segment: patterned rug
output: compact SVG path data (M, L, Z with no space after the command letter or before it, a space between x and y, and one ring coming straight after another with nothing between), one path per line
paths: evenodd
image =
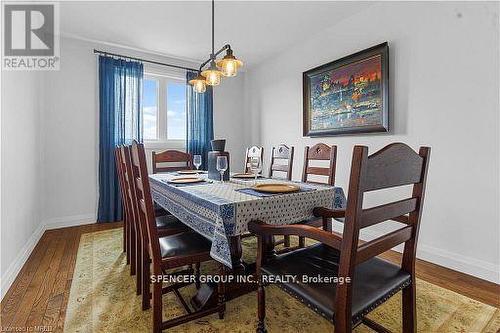
M135 295L135 278L130 275L122 249L122 231L117 229L82 235L78 252L76 266L71 287L64 330L66 332L151 332L151 311L141 311L141 297ZM418 279L417 284L418 332L489 332L494 333L500 331L500 310ZM269 332L333 332L332 325L275 286L271 286L266 289L267 328ZM255 332L257 309L255 293L250 293L227 303L226 314L224 320L219 320L216 314L168 330L168 332ZM401 332L401 292L370 314L369 317L395 332ZM173 295L166 295L164 299L164 319L182 314L182 309ZM244 259L251 261L256 249L255 239L251 237L244 240ZM354 332L372 332L369 328L359 325ZM188 287L183 290L184 295L193 295L194 288ZM205 272L214 269L215 265L206 264L203 268Z

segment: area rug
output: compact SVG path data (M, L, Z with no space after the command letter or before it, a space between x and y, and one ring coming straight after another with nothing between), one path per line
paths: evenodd
M66 315L64 332L151 332L151 310L141 311L141 298L135 294L135 278L131 276L122 251L122 231L117 229L86 234L81 237ZM500 310L424 281L417 280L417 290L418 332L500 332ZM333 332L333 326L326 320L319 316L275 286L271 286L266 289L267 328L269 332L297 332L304 333ZM198 332L202 333L217 332L255 332L257 312L256 293L250 293L227 303L226 317L221 321L216 314L168 330L168 332ZM370 318L395 332L401 332L401 292L370 314ZM182 314L182 309L174 296L166 295L164 299L164 319ZM255 238L246 238L244 245L244 259L251 261L256 249ZM373 332L368 328L360 324L354 332ZM185 288L184 293L192 296L194 288ZM202 270L207 271L215 268L205 265Z

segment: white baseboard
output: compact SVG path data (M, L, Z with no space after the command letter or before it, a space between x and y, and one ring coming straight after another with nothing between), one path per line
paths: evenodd
M45 231L48 230L94 223L96 222L95 214L85 214L83 215L79 215L56 218L47 219L42 222L25 244L16 259L11 264L1 278L0 293L0 299L4 299L3 298L26 262L35 247L38 243Z
M470 275L498 284L500 284L500 266L481 260L461 255L442 249L423 244L417 246L417 257L420 259L464 273Z
M95 214L81 214L83 215L78 215L62 217L48 219L44 220L43 225L45 226L45 230L57 229L60 228L76 226L94 223L96 222L96 218Z
M36 245L39 241L43 234L45 230L43 225L40 225L35 231L25 244L19 253L16 259L10 265L6 271L1 278L0 295L0 299L4 299L3 298L12 284L27 260L31 254Z
M500 266L481 260L462 255L439 248L420 243L417 247L417 258L454 270L473 276L498 284L500 284ZM374 239L383 235L383 233L372 229L373 230L366 230L363 232L365 236L362 240L367 241ZM403 247L400 245L392 249L398 252L402 253Z

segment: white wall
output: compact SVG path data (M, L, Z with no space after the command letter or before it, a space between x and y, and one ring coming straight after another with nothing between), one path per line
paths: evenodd
M499 148L499 44L498 3L408 3L387 2L373 6L340 22L250 70L247 74L248 125L253 129L250 140L264 145L269 153L270 147L283 142L295 146L297 154L294 166L294 178L300 178L304 146L322 142L339 145L337 184L347 189L352 149L355 144L367 145L372 152L391 142L402 141L417 149L419 145L428 145L432 147L427 193L419 243L420 257L436 263L493 281L499 282ZM302 137L302 72L387 40L390 46L391 134L384 134L310 138ZM381 231L376 228L364 236L368 239Z
M1 136L1 177L2 181L1 192L1 257L0 262L1 282L0 293L2 297L27 258L41 233L39 225L40 219L41 160L40 127L40 121L42 88L41 83L43 76L43 72L14 72L2 71Z
M245 116L244 99L244 93L245 73L239 73L237 77L229 78L223 80L220 86L214 89L214 138L226 139L226 151L230 152L230 165L231 171L238 172L243 172L246 147L250 145L245 138L245 132L251 132L243 120Z
M136 50L66 37L61 39L61 62L59 71L47 72L2 72L2 166L1 259L2 297L22 266L45 229L95 222L98 197L98 83L97 58L93 53L93 48L142 58L192 67L196 64ZM243 163L244 145L241 139L242 127L233 121L243 116L243 76L239 75L216 89L214 101L215 137L228 139L228 149L237 151L232 162L237 166ZM147 150L149 157L151 149Z
M44 219L49 223L67 222L72 221L76 223L90 222L95 220L96 208L98 197L97 179L98 133L98 118L97 57L92 53L94 48L159 61L179 64L195 67L192 63L171 59L153 54L70 38L61 38L61 70L56 72L50 72L47 78L47 100L44 118L44 147L43 162L45 178ZM233 119L243 113L240 105L243 98L242 78L232 78L216 89L214 101L215 136L228 138L228 148L241 150L239 125L234 126ZM236 154L235 158L243 159L240 154Z

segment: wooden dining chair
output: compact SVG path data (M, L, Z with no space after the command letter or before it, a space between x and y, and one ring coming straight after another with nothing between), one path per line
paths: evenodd
M323 219L325 229L330 218L346 217L342 236L306 225L270 225L257 221L249 223L249 229L258 236L257 276L258 280L258 321L257 332L265 332L265 293L262 275L282 276L286 274L297 275L300 282L305 275L349 279L349 283L283 283L281 287L334 324L336 333L352 332L353 328L362 323L379 332L389 332L383 327L365 316L402 289L402 301L403 333L413 333L417 331L416 314L415 266L417 242L424 198L430 151L429 147L421 147L418 154L404 143L395 143L387 146L372 155L368 155L368 148L364 146L354 147L348 194L347 207L345 211L336 211L319 207L314 209L314 214ZM372 191L404 186L413 184L411 197L369 208L363 208L364 194ZM269 252L273 235L299 235L316 240L321 243L281 255L276 256ZM359 234L362 229L388 220L399 222L402 227L377 238L359 245ZM376 256L404 242L403 256L401 265L393 264Z
M123 209L123 251L126 255L126 263L128 264L130 263L129 236L129 222L128 211L127 206L129 202L126 198L126 191L124 183L124 178L123 167L121 161L121 155L120 146L116 146L114 150L115 163L120 191L120 195Z
M288 147L287 145L281 144L272 148L271 155L271 159L269 169L269 178L274 178L290 180L292 179L292 174L294 154L294 146ZM276 176L276 172L278 172L278 176Z
M143 246L142 241L144 232L141 228L139 221L139 216L135 192L135 188L132 163L129 146L124 145L120 147L120 160L123 176L123 180L125 191L125 199L127 202L130 229L128 239L130 250L130 255L131 269L136 276L136 294L141 294L144 288L144 277ZM190 229L172 215L160 214L158 210L154 212L156 225L158 232L161 236L184 232Z
M337 146L334 145L330 146L323 143L319 143L311 147L306 146L304 152L304 161L302 177L302 182L323 183L333 186L335 183L335 177L337 153ZM329 161L329 167L320 167L310 166L310 161ZM308 177L312 175L327 177L325 182L323 182L320 180L311 181Z
M307 183L323 183L332 186L335 184L335 178L337 154L337 146L335 145L330 146L323 143L319 143L311 147L306 146L304 150L304 160L302 178L302 182ZM328 161L328 167L311 166L311 161ZM320 219L312 219L306 224L320 227L322 224ZM299 242L298 247L301 248L305 246L305 237L299 237ZM310 174L319 177L314 180L310 180Z
M192 231L161 237L157 229L151 195L144 149L143 145L133 141L131 151L131 159L134 170L134 181L139 220L146 237L143 241L143 249L148 258L143 259L147 261L145 275L149 280L151 272L156 277L163 276L169 273L169 270L185 266L191 266L198 263L212 260L210 256L211 243L201 235ZM153 289L151 297L153 305L153 332L158 333L165 329L214 313L219 313L219 318L223 318L225 309L224 296L224 285L220 282L218 291L219 296L217 305L197 310L191 309L181 295L179 289L191 283L175 283L165 287L157 280L153 285ZM188 313L163 322L163 303L162 294L173 292ZM149 302L149 284L147 289L143 291L143 295L147 293ZM152 264L152 272L150 271L149 258ZM221 273L225 273L222 265L220 265ZM184 274L183 271L176 274Z
M289 147L281 143L280 145L273 147L271 153L271 159L269 169L269 178L281 179L285 179L290 181L292 178L293 163L294 155L294 146ZM290 247L290 236L284 236L282 240L275 242L275 245L284 244L285 249ZM277 171L282 176L275 176Z
M245 159L244 172L245 173L249 173L251 172L250 165L250 161L252 157L260 157L261 163L263 162L264 147L254 146L253 146L246 149Z
M190 153L185 152L177 150L167 150L160 152L152 151L152 166L153 174L165 172L180 171L180 170L193 169L192 157ZM164 166L159 166L163 163L173 163L176 165Z

